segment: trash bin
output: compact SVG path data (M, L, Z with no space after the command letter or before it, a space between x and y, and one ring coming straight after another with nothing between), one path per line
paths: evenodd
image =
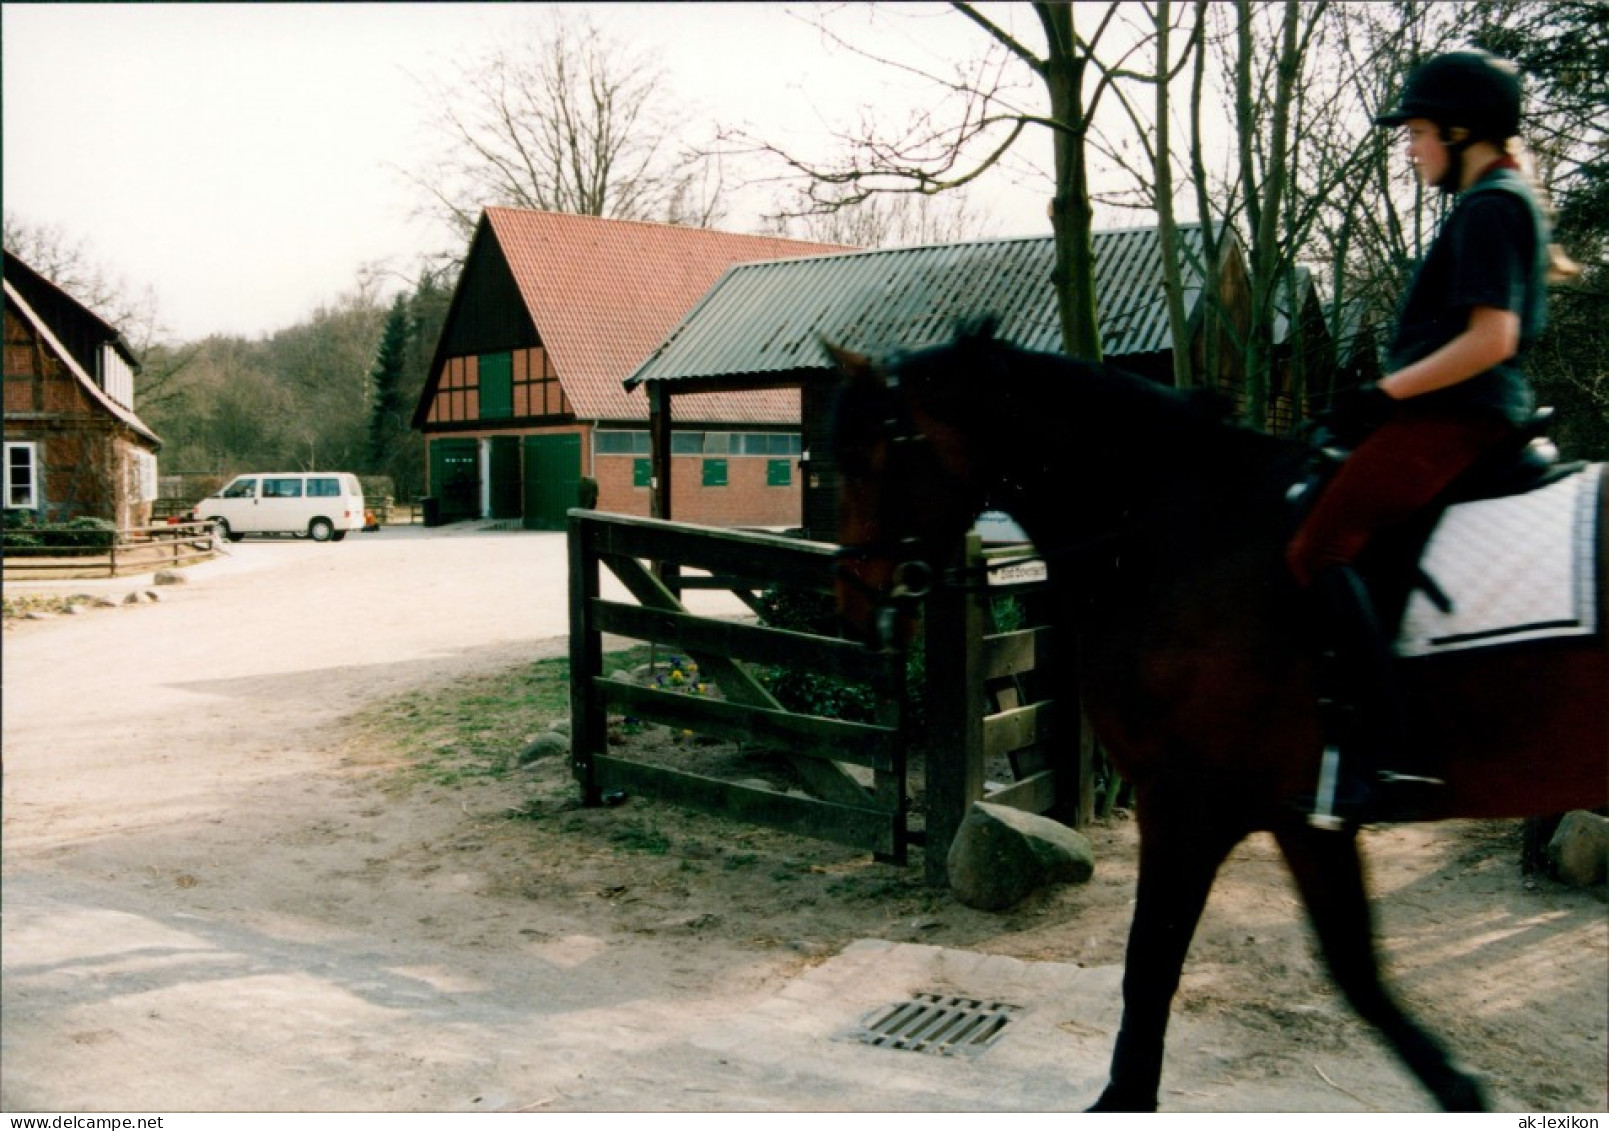
M423 522L426 527L436 527L442 524L441 518L440 499L428 496L419 498L419 503L423 518Z

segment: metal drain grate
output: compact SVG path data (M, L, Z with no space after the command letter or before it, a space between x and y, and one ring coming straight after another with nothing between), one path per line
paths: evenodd
M977 1055L994 1043L1019 1007L1008 1004L923 992L913 995L911 1000L882 1008L854 1034L856 1040L879 1047L941 1055Z

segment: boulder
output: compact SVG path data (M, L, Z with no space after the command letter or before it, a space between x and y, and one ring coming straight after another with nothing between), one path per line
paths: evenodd
M568 737L549 730L539 735L524 747L518 755L517 761L520 766L528 766L546 757L568 757L570 750Z
M162 570L155 574L153 580L156 585L167 585L186 584L190 581L188 575L176 570Z
M1083 835L1051 819L1005 806L976 802L961 825L949 850L947 864L951 889L961 903L980 910L998 911L1008 909L1045 884L1088 881L1094 871L1092 844Z
M1549 843L1548 855L1554 871L1560 880L1575 886L1588 886L1604 882L1609 871L1609 818L1583 809L1566 813Z

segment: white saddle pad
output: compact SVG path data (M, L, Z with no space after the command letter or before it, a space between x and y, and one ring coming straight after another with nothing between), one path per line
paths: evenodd
M1604 465L1594 465L1544 488L1521 495L1461 504L1449 509L1434 530L1420 566L1451 601L1452 610L1444 614L1423 591L1415 591L1408 603L1397 645L1400 656L1423 656L1514 642L1590 635L1598 629L1595 563L1597 502Z

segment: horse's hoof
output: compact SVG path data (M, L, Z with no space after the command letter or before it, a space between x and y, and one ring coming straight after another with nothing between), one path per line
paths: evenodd
M1138 1100L1134 1097L1123 1094L1119 1089L1109 1085L1093 1105L1086 1109L1086 1113L1127 1113L1154 1112L1158 1109L1154 1095L1148 1100Z
M1446 1087L1439 1092L1438 1099L1444 1111L1451 1112L1488 1112L1492 1110L1489 1103L1484 1086L1479 1078L1470 1074L1461 1072L1456 1074Z

